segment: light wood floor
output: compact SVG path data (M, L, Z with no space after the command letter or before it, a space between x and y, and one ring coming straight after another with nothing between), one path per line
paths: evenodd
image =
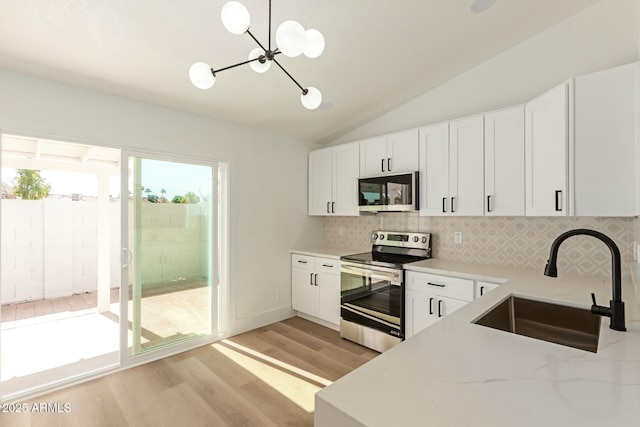
M337 332L294 316L290 319L239 335L209 346L202 347L168 358L124 371L23 402L28 412L21 414L0 413L0 426L118 426L313 426L313 395L318 390L375 357L378 353L342 339ZM49 404L52 410L57 402L60 413L37 413L32 410L42 403Z

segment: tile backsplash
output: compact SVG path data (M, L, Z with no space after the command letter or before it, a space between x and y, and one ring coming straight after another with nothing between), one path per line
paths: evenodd
M562 232L578 228L586 228L599 231L611 237L619 247L623 262L623 275L628 272L628 263L633 262L633 246L635 241L640 242L640 220L636 217L613 218L587 217L421 217L416 213L382 213L372 216L350 217L326 217L324 227L324 242L326 246L358 250L369 247L371 230L411 231L428 232L433 234L432 246L434 257L449 260L473 262L543 270L548 258L551 243ZM593 275L611 278L611 257L608 248L600 241L588 236L575 236L565 241L559 249L558 266L559 273ZM454 243L453 234L458 231L463 233L462 243Z

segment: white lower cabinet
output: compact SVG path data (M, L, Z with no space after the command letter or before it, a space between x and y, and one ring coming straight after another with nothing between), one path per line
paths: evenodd
M338 326L340 319L340 261L335 259L323 258L297 254L292 254L292 308L297 311L326 321Z
M410 337L436 322L445 316L455 311L474 299L474 280L409 271L406 275L405 310L405 339Z
M481 297L482 296L499 286L499 284L490 282L481 281L477 281L476 283L475 281L475 298Z

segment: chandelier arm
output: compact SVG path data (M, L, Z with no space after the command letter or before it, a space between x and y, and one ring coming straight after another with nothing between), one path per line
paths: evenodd
M268 34L268 45L270 51L271 49L271 26L272 24L271 3L272 5L271 0L269 0L269 15Z
M274 57L273 62L277 64L280 69L299 87L302 91L303 95L306 95L308 91L308 90L302 87L285 69Z
M218 72L224 71L233 68L250 63L256 61L261 60L259 59L264 58L264 55L260 55L259 57L249 60L239 63L229 66L215 70L213 68L211 69L214 76Z
M248 29L246 32L246 33L250 35L252 39L256 42L263 51L267 52L267 48L266 50L264 47L255 37Z

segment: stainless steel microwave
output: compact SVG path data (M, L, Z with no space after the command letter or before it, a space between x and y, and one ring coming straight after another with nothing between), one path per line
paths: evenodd
M364 212L397 211L415 211L419 209L418 194L419 196L419 185L418 172L362 178L358 179L359 203L359 211Z

